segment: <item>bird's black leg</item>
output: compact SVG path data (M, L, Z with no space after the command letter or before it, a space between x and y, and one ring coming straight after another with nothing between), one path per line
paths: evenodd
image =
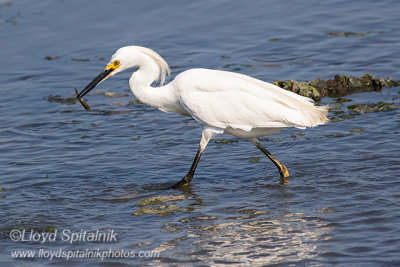
M201 156L202 152L202 150L200 146L199 147L194 160L190 169L185 177L180 181L171 187L174 188L178 188L180 187L189 185L193 178L196 168Z
M192 180L197 166L201 156L208 143L211 138L215 133L210 129L206 128L204 128L202 134L202 136L199 147L194 160L190 169L185 177L180 181L171 187L172 188L177 188L189 185Z
M249 139L250 143L251 142L259 148L271 161L275 164L279 171L282 179L285 179L289 177L289 173L285 165L280 162L267 150L266 150L256 138L252 138L254 139Z

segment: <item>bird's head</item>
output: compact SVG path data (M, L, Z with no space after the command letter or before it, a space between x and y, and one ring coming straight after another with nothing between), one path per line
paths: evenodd
M162 57L158 54L152 50L144 47L138 46L126 46L118 49L112 57L110 61L102 72L81 91L76 97L78 100L85 95L99 84L108 78L124 70L134 67L147 66L146 70L151 72L146 73L151 81L159 79L160 81L160 86L164 83L166 76L170 74L170 69L168 65Z
M122 47L116 51L116 53L112 56L110 61L102 72L93 79L76 97L77 99L81 98L93 89L99 84L104 81L108 78L120 72L129 68L137 66L136 62L137 62L135 54L131 47Z

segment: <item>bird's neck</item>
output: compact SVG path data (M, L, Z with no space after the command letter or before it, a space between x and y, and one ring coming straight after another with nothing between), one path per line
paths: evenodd
M158 79L158 70L157 66L146 65L144 66L139 66L139 70L133 73L129 81L129 84L132 92L137 99L145 104L159 109L165 111L169 111L171 105L174 105L177 100L173 92L171 83L164 86L157 87L153 87L150 85Z

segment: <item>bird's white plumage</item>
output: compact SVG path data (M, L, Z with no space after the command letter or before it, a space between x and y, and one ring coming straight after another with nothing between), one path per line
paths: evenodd
M258 128L279 128L292 126L301 128L314 126L326 122L324 119L325 109L316 107L310 99L282 89L274 85L240 74L230 72L204 69L193 69L184 72L177 76L171 85L179 91L180 102L191 115L198 121L204 124L223 129L229 128L238 129L249 132L253 129Z
M169 72L169 68L166 62L155 52L147 48L135 46L120 48L113 56L111 61L120 60L121 66L116 73L131 67L139 66L138 71L133 74L130 80L130 86L133 93L138 99L147 104L167 112L175 112L192 117L206 127L214 129L216 133L227 132L233 135L244 138L251 138L263 136L275 133L286 127L313 127L327 122L327 107L319 107L310 99L282 89L272 84L241 74L231 72L205 69L193 69L182 72L171 83L157 88L150 85L160 77L161 83Z
M192 69L183 72L167 85L163 85L166 77L170 72L170 68L164 59L157 53L147 48L136 46L129 46L118 49L105 69L76 96L80 103L85 103L81 98L107 78L131 67L139 67L128 80L132 93L142 102L166 112L173 112L192 117L203 125L202 135L196 156L186 176L171 188L186 186L191 182L202 153L210 140L215 134L228 133L234 136L247 139L263 152L277 167L283 180L289 178L289 173L285 165L278 161L269 151L265 149L257 139L259 137L274 134L287 127L295 127L300 128L313 127L327 122L327 107L319 107L310 99L282 89L272 84L241 74L230 72L206 69ZM157 80L161 81L159 87L153 87L152 84Z

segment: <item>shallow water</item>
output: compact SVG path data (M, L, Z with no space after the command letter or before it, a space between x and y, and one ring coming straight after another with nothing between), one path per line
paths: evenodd
M101 84L94 92L109 91L129 95L116 98L94 93L86 97L93 110L88 112L79 104L51 102L47 96L56 94L66 98L74 96L74 88L82 89L105 65L114 51L121 46L135 44L149 47L161 54L172 67L172 77L183 70L194 67L213 68L241 72L267 81L293 79L304 80L333 78L335 73L358 76L366 73L399 79L400 5L399 1L293 1L289 4L281 1L246 2L242 1L171 1L167 4L163 1L118 1L24 1L0 0L0 25L2 70L0 76L2 95L0 99L0 214L0 266L48 266L203 265L344 265L400 265L400 182L399 177L400 109L360 114L347 109L348 105L384 102L400 105L400 88L385 89L380 93L365 93L346 97L350 101L338 105L336 99L324 98L321 104L330 104L332 122L325 126L304 130L288 129L263 141L264 145L288 166L291 175L290 184L280 185L277 169L249 142L222 135L228 142L210 142L201 160L191 187L180 190L162 190L166 186L181 179L190 166L198 146L201 128L194 120L174 114L167 114L132 101L127 80L129 73L124 73ZM159 252L158 257L113 258L37 258L33 260L12 259L11 252L18 250L40 250L50 251L97 250ZM100 242L62 240L63 230L115 232L117 239ZM29 232L57 231L55 242L12 241L9 234L13 229ZM358 35L339 36L344 32L354 32Z

